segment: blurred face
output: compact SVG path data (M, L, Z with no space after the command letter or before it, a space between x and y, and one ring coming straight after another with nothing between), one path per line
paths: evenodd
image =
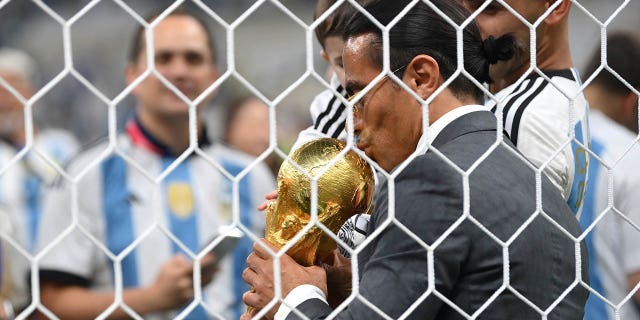
M22 103L3 86L0 84L0 136L7 138L9 138L14 134L16 130L22 130L24 125L24 116ZM24 77L13 72L4 71L0 71L0 76L12 87L27 99L31 97L32 93L32 89L29 83Z
M344 85L345 83L345 73L343 64L342 55L344 47L344 42L341 37L337 36L331 36L326 38L324 42L323 57L329 64L331 69L337 76L341 84Z
M354 114L354 132L358 137L357 146L384 169L389 172L414 152L422 132L422 117L420 105L413 97L402 88L394 84L392 80L385 78L373 87L357 104L357 110ZM371 33L351 38L347 41L343 56L346 79L346 89L351 96L363 89L381 72L380 68L374 65L370 60L371 40L376 39Z
M232 122L228 124L227 140L230 145L253 156L258 156L268 148L269 144L269 113L268 106L258 99L251 99L242 104L235 117Z
M162 75L190 100L194 100L208 87L214 82L217 76L217 72L213 62L213 54L209 48L206 34L201 25L193 17L176 15L168 17L154 28L154 57L156 70ZM150 75L133 90L139 102L139 112L162 117L188 116L188 105L168 88L154 75ZM139 54L137 64L128 66L127 79L129 83L133 81L147 69L146 60L146 51L144 47ZM207 104L203 102L200 106Z
M503 35L508 34L512 34L516 40L516 48L514 56L510 61L502 61L494 65L490 65L490 74L493 79L517 78L523 74L529 67L530 63L530 29L524 24L505 7L493 0L478 16L476 20L480 29L483 39L493 36L497 39ZM535 22L547 9L547 1L541 0L505 0L507 4L525 19L531 23ZM469 10L473 12L479 9L482 4L490 0L463 0L465 7ZM542 35L538 32L538 41Z

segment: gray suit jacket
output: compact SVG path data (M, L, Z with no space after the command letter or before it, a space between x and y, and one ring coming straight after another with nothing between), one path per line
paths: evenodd
M418 157L395 179L395 218L424 243L433 246L433 257L415 240L394 224L384 225L389 218L388 184L384 183L378 193L369 234L379 228L385 228L358 256L360 284L359 294L391 318L406 316L411 319L464 319L452 304L469 315L479 313L479 319L541 319L541 315L529 304L535 305L544 312L563 294L567 293L549 314L548 319L582 319L584 306L588 293L580 284L573 286L576 276L576 255L582 255L581 276L588 284L586 247L582 244L577 248L565 232L577 237L581 232L579 224L558 191L543 174L541 191L542 212L536 211L536 177L532 166L516 156L508 146L500 145L470 174L468 188L470 217L463 218L465 186L463 176L433 151ZM468 170L496 141L496 118L492 113L483 111L470 113L455 120L440 133L432 145L463 170ZM356 298L338 315L338 319L379 319L380 315ZM323 319L333 310L321 300L311 299L296 307L311 319ZM510 243L504 249L489 233L501 241ZM431 278L436 286L430 291ZM293 311L288 318L298 318Z

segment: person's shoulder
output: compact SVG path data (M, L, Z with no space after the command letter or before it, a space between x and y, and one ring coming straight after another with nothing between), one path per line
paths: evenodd
M636 174L637 162L640 157L640 145L636 141L636 137L630 130L597 111L590 112L590 124L592 137L591 146L591 150L600 156L607 165L612 166L617 179L628 179L635 180L640 179L640 174Z
M72 156L65 165L65 168L71 173L77 172L88 166L92 166L92 163L98 162L98 163L110 158L116 156L115 152L112 150L110 154L104 154L109 148L110 143L108 137L104 137L93 141L81 147L79 151ZM130 154L128 146L129 146L128 141L124 135L118 135L117 140L118 148L122 149L123 153Z
M630 130L596 110L592 110L589 115L590 127L592 133L592 137L605 143L610 146L615 146L620 149L625 149L635 143L636 137Z
M453 158L457 157L457 151L447 146L436 152L430 152L416 157L398 174L397 179L405 183L410 182L414 182L419 185L430 184L437 184L441 185L458 184L461 180L461 171L458 165Z
M62 142L78 144L76 137L70 132L66 130L58 128L47 128L41 130L37 132L36 137L36 141L50 142L54 143L57 142Z
M576 117L582 117L587 106L587 102L581 90L581 86L578 80L576 80L577 75L573 69L566 69L564 70L550 71L544 72L551 82L541 76L533 78L534 85L530 87L526 94L527 98L522 100L523 105L525 103L529 105L529 110L540 110L540 111L561 113L568 116L569 109L574 107L574 113L576 113Z
M80 144L76 137L68 131L62 129L52 128L39 131L35 136L35 140L34 147L57 162L63 164L70 159L80 151Z

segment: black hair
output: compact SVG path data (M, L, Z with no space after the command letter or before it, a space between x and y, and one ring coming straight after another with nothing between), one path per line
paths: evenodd
M318 24L314 31L317 39L322 47L324 48L324 43L327 37L334 36L341 37L350 18L355 13L355 9L346 2L344 2L330 14L329 14L325 20ZM333 5L338 1L336 0L318 0L314 13L313 19L316 20Z
M634 88L640 88L640 65L636 59L640 57L640 35L636 33L630 33L620 32L609 35L607 41L607 64L623 78ZM609 91L621 94L629 94L631 90L607 70L602 70L594 79L592 84L597 84L602 86ZM598 46L591 58L583 74L584 80L589 77L600 67L601 63L600 46Z
M437 12L423 2L419 2L404 15L389 31L390 63L390 69L395 70L406 65L417 55L426 54L434 58L438 64L442 75L444 79L449 79L457 69L457 36L456 29L450 24ZM471 21L464 29L462 38L465 70L479 82L491 82L489 75L489 64L509 59L513 56L514 40L511 35L506 35L497 40L491 37L485 41L482 40L479 29L475 21ZM382 66L382 34L380 29L363 14L358 12L351 19L343 35L345 40L351 37L369 33L376 35L370 55L373 63ZM378 0L365 5L365 9L383 25L387 25L412 1L408 0L396 0L392 1ZM466 9L456 1L446 0L430 0L434 5L445 15L458 25L462 24L470 15ZM474 96L478 102L483 99L483 91L462 74L449 84L448 88L457 96Z
M177 9L168 14L165 18L175 16L184 16L193 18L202 28L205 33L207 41L207 45L211 52L212 56L212 62L215 63L215 51L212 33L205 21L197 15L189 11L182 9ZM132 39L129 52L128 59L129 63L136 64L140 53L144 49L145 43L145 28L141 24L137 29ZM153 13L144 18L146 22L152 23L157 17L161 15L164 10Z

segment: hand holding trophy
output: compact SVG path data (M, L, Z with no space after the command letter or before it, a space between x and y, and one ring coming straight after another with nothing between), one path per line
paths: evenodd
M338 139L324 138L306 143L292 153L290 158L305 172L303 173L288 161L283 162L278 174L278 198L267 205L265 239L271 244L279 248L284 246L311 222L311 180L307 176L314 177L326 169L317 182L317 203L318 221L336 234L345 221L355 214L369 212L374 188L374 179L372 170L365 160L352 151L347 152L344 156L327 169L331 162L344 148L346 144ZM325 261L331 256L336 247L335 241L314 224L287 253L297 262L304 266L310 266Z

